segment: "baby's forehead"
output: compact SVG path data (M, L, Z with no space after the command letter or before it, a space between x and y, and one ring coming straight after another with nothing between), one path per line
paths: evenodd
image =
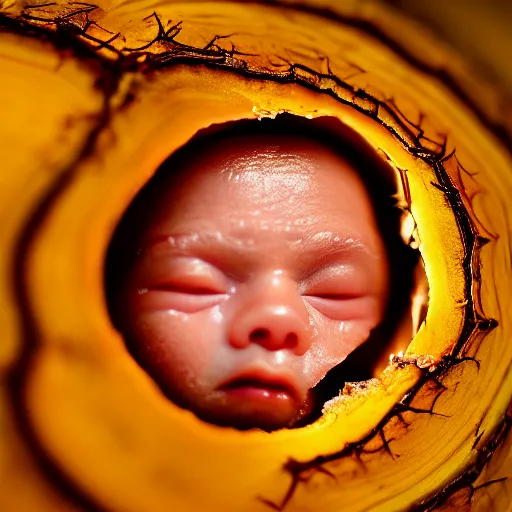
M269 200L315 199L314 194L328 196L341 188L350 187L360 196L369 196L355 165L334 150L317 139L304 136L281 134L273 135L257 134L253 135L237 135L229 137L199 140L184 149L165 170L165 175L160 182L150 186L154 191L154 197L147 203L151 209L155 203L169 205L178 202L184 206L195 205L200 201L212 202L214 197L224 194L220 199L226 202L245 201L244 195L263 201Z
M370 195L355 166L332 148L316 138L290 134L245 134L226 137L206 137L193 141L179 151L177 158L172 157L159 171L155 179L150 182L131 209L137 219L136 235L144 235L144 231L158 223L193 217L218 219L219 214L230 217L236 211L244 211L252 208L262 214L274 209L291 218L298 216L300 211L283 211L282 203L293 202L300 208L309 208L318 221L329 214L328 209L340 210L351 208L363 218L368 218L366 212L372 209ZM346 196L341 206L338 196ZM274 218L274 223L282 219Z
M138 214L146 221L137 232L142 244L166 234L185 232L201 233L207 230L214 232L219 229L241 239L250 238L255 244L261 237L270 248L265 232L273 232L280 240L270 240L274 245L284 237L295 243L300 239L315 237L320 234L332 233L332 238L351 236L375 239L373 211L369 195L353 167L319 142L305 137L279 136L244 136L214 143L206 141L203 152L192 152L179 162L178 175L166 180L163 186L154 187L156 196L149 195ZM177 169L169 169L169 173Z
M234 168L242 172L257 172L284 171L288 172L318 163L335 163L346 162L344 157L316 138L303 135L285 134L241 134L220 138L199 140L179 159L177 172L184 171L188 174L195 170L228 172Z

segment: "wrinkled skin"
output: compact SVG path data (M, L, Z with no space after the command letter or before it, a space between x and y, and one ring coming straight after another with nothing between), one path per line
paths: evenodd
M257 427L268 431L291 426L308 415L313 405L311 389L335 366L369 337L370 332L382 320L388 289L388 262L370 199L352 165L318 142L291 135L270 136L235 136L215 146L206 144L166 181L138 213L141 227L132 234L132 245L140 249L120 288L118 321L138 360L173 401L211 423L244 429Z

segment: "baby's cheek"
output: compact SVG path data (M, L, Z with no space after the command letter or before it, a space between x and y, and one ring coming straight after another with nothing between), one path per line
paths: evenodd
M367 319L363 319L343 321L334 320L323 317L313 319L313 333L314 338L311 348L306 357L304 368L304 377L308 384L309 389L314 386L333 368L345 360L347 356L351 353L367 340L370 334L371 330L375 325L373 321Z
M205 311L194 314L172 311L153 311L145 309L139 310L134 309L132 313L129 331L129 340L140 363L165 390L173 394L180 393L186 398L188 394L195 392L201 385L204 375L208 373L208 366L214 354L215 345L212 341L215 335L212 331L213 326L210 320L211 312Z

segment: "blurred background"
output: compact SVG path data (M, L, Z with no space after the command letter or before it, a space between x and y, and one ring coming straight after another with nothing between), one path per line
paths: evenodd
M480 69L512 91L512 0L386 0L386 2L405 12L409 15L428 25L444 39L476 64L476 69Z

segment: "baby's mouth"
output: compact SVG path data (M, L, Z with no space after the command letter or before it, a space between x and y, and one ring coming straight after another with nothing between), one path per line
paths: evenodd
M243 398L254 401L283 402L293 403L299 401L299 393L292 379L280 375L261 372L246 372L229 379L218 388L229 396Z
M252 367L238 373L221 384L217 389L223 396L224 424L238 428L242 430L257 428L270 432L284 428L290 428L309 412L309 391L301 391L300 382L293 373L283 369L279 372L269 367Z

